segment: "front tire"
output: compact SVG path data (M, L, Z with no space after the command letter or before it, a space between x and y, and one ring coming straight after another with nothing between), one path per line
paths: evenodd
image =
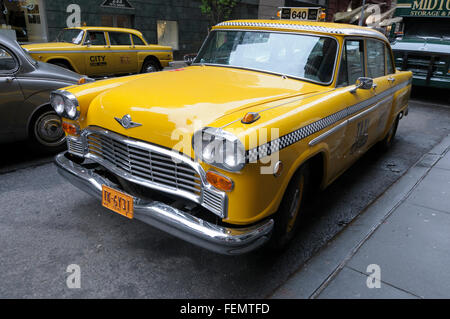
M61 123L61 118L53 111L47 110L37 114L37 115L33 120L30 128L31 138L35 147L39 148L41 150L51 152L63 151L65 148L65 144L66 140L64 131L63 131Z
M270 241L268 245L271 250L276 251L281 251L285 249L294 236L295 232L299 225L299 221L304 214L305 208L305 195L309 182L309 172L308 165L304 163L297 171L292 178L286 190L278 210L274 216L274 227Z

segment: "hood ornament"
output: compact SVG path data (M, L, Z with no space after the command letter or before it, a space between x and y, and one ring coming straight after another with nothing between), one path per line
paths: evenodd
M126 129L142 126L142 124L138 123L132 121L131 116L128 114L127 114L122 117L123 118L114 117L117 122L123 127Z

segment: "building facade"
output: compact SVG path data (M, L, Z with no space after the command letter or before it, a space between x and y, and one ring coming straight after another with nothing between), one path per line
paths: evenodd
M179 58L186 53L197 52L209 30L210 26L209 18L200 11L201 0L55 0L51 1L45 0L0 0L0 32L16 38L20 43L41 42L53 41L62 28L84 25L91 26L107 26L128 27L140 30L149 43L171 45L174 49L175 58ZM233 9L232 17L247 18L258 18L259 0L243 0Z
M209 18L200 10L201 0L52 0L0 0L0 33L16 38L21 43L32 43L53 41L62 28L84 25L91 26L107 26L128 27L140 30L149 43L173 46L175 59L180 59L184 54L197 52L204 40L211 25ZM339 12L348 12L362 5L362 0L241 0L233 10L230 18L246 18L277 19L277 12L279 7L312 7L319 6L326 9L327 21L334 21L335 14ZM380 4L382 13L391 7L392 0L366 0L366 4Z

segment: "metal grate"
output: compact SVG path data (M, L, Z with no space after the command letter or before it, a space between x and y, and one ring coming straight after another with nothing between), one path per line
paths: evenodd
M123 171L131 176L146 180L150 182L164 187L168 187L175 190L180 190L194 194L198 197L201 193L201 180L196 171L191 167L184 163L178 163L173 160L171 156L154 151L129 144L123 141L116 140L111 137L96 133L92 133L87 136L87 147L90 154L100 158L105 162L115 168Z
M84 147L82 139L72 138L73 137L68 137L66 138L67 142L68 152L78 156L84 156Z
M224 197L222 193L220 193L214 192L205 187L203 194L203 206L207 208L217 215L221 217L225 217L225 211L226 211L225 207L222 207L225 205L225 201Z

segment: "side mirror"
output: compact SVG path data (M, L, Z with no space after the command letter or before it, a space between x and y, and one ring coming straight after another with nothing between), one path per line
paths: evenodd
M196 54L185 54L183 58L184 58L184 61L187 65L191 65L195 59L196 58Z
M85 39L84 45L87 45L88 47L92 44L91 40L87 39L86 41Z
M360 77L356 80L355 87L349 92L354 93L356 93L357 89L362 89L367 90L371 89L375 87L372 78L364 77Z

